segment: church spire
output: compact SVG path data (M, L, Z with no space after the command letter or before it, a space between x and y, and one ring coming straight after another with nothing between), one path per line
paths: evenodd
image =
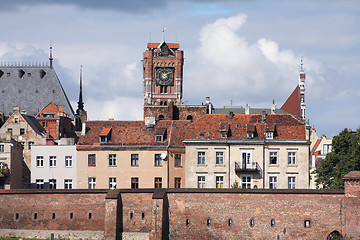
M50 68L53 68L53 63L52 48L52 41L50 41L50 58L49 56L50 64Z
M82 96L82 67L83 67L81 64L80 69L80 89L79 96L78 107L77 112L79 115L79 111L82 110L83 112L84 108L84 104Z

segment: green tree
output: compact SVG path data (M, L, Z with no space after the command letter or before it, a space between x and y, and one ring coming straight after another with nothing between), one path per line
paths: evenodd
M360 129L358 129L356 133L352 132L347 129L345 129L336 136L335 135L332 141L332 150L320 164L320 165L315 171L317 176L316 183L317 187L321 184L324 188L328 188L335 189L344 188L344 184L343 179L344 175L354 170L360 170Z

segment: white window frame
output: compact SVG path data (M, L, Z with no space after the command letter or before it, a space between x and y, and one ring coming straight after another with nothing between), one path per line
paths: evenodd
M116 181L117 181L116 177L110 177L109 180L109 189L116 189Z
M56 181L57 183L56 179L52 178L54 179L49 179L49 189L56 189Z
M160 143L158 142L163 142L163 135L155 135L155 142Z
M161 154L155 154L154 157L154 166L162 166L162 161Z
M197 153L197 165L205 165L206 163L206 155L205 151L200 151L198 152Z
M72 156L65 156L65 167L72 167Z
M44 167L44 157L42 156L36 156L36 167Z
M197 187L200 188L206 188L206 176L197 176Z
M215 176L216 184L216 188L224 188L224 176Z
M253 179L252 175L241 175L240 178L240 187L244 189L252 189L253 187ZM244 177L246 180L247 181L244 181ZM250 178L250 181L247 180L249 180Z
M44 179L36 179L36 185L37 189L44 189Z
M139 154L131 154L131 166L139 166Z
M277 183L278 183L277 178L278 180L277 176L269 176L269 189L276 189L278 188Z
M116 154L110 154L108 155L109 163L109 167L116 167L117 165L117 158Z
M56 167L56 156L49 156L49 167Z
M278 165L279 161L278 156L278 152L274 152L273 151L269 152L269 165ZM271 163L271 159L272 157L276 157L276 163Z
M288 179L288 189L296 189L296 177L294 176L289 176Z
M253 166L252 155L252 151L250 150L242 150L241 153L241 167L242 169L246 168L250 168L250 170ZM245 162L244 159L244 153L246 157L245 158Z
M271 131L267 131L266 134L266 139L273 139L274 133Z
M73 187L73 183L72 179L64 179L64 189L72 189Z
M296 152L292 151L290 152L288 152L288 165L296 165Z
M330 152L331 152L332 148L332 145L330 144L323 144L322 154L326 155L327 154Z
M95 189L96 187L96 178L94 177L89 177L88 180L88 189Z
M182 165L182 159L181 154L175 154L174 161L174 166L177 167L181 167Z
M216 152L216 160L215 164L218 165L224 165L224 152Z
M3 146L1 143L0 148L0 152L4 152L5 150L4 144Z

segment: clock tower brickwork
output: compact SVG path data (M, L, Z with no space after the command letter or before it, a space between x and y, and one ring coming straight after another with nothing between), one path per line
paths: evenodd
M144 106L144 119L147 117L155 117L156 121L164 119L169 120L192 120L206 114L207 106L203 105L197 106L189 106L182 103L183 85L183 76L184 54L183 50L179 50L179 43L167 43L163 41L160 43L148 43L147 49L143 54L143 84Z

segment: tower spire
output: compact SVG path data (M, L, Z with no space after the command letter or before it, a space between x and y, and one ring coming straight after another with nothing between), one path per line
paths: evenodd
M50 58L49 56L50 64L50 68L54 67L53 66L53 62L52 49L52 41L50 41Z
M79 96L78 107L77 112L79 115L79 111L82 110L83 112L84 108L84 104L82 96L82 67L83 67L81 64L80 69L80 89Z
M165 33L166 27L163 27L162 34L162 42L165 42Z

